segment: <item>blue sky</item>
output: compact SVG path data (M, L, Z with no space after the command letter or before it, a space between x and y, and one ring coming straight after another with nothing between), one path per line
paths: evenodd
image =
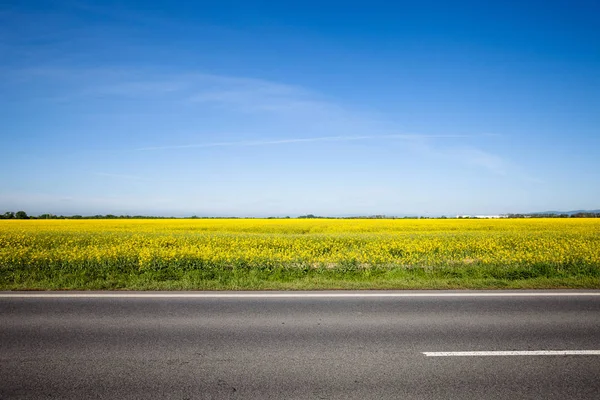
M279 2L228 1L210 2L57 0L4 2L0 7L0 137L2 141L0 211L26 210L29 214L131 214L223 216L348 215L428 215L483 214L600 208L600 29L600 3L593 1L461 1Z

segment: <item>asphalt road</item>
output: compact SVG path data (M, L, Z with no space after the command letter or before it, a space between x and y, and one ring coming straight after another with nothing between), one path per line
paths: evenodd
M420 297L345 297L343 292L334 297L255 297L229 298L145 297L55 298L3 297L8 293L0 293L0 399L82 399L86 398L125 399L169 398L178 399L600 399L600 355L545 355L430 357L423 352L578 350L600 350L600 291L586 297L580 292L561 292L562 296L451 296L440 297L438 292L419 292Z

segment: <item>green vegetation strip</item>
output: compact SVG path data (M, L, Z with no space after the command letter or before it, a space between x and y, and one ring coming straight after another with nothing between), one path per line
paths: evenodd
M539 289L562 288L600 288L600 273L598 268L536 266L532 267L459 267L430 269L397 267L354 268L348 267L336 269L323 268L201 268L188 271L166 267L159 270L139 272L135 267L81 269L74 265L61 268L4 270L0 279L2 290L304 290L347 289Z

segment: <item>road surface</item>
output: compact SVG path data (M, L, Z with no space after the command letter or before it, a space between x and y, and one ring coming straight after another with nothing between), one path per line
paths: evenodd
M85 293L80 297L73 293L36 293L24 294L0 292L0 399L81 399L85 398L114 399L494 399L600 399L600 291L513 292L415 292L209 293L170 293L133 293Z

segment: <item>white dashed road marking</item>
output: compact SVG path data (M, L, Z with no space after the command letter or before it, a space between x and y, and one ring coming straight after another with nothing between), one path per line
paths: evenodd
M584 355L588 356L592 355L596 356L600 355L600 350L538 350L534 351L470 351L448 352L423 352L423 354L428 357L454 357L477 356L555 356L578 355Z

